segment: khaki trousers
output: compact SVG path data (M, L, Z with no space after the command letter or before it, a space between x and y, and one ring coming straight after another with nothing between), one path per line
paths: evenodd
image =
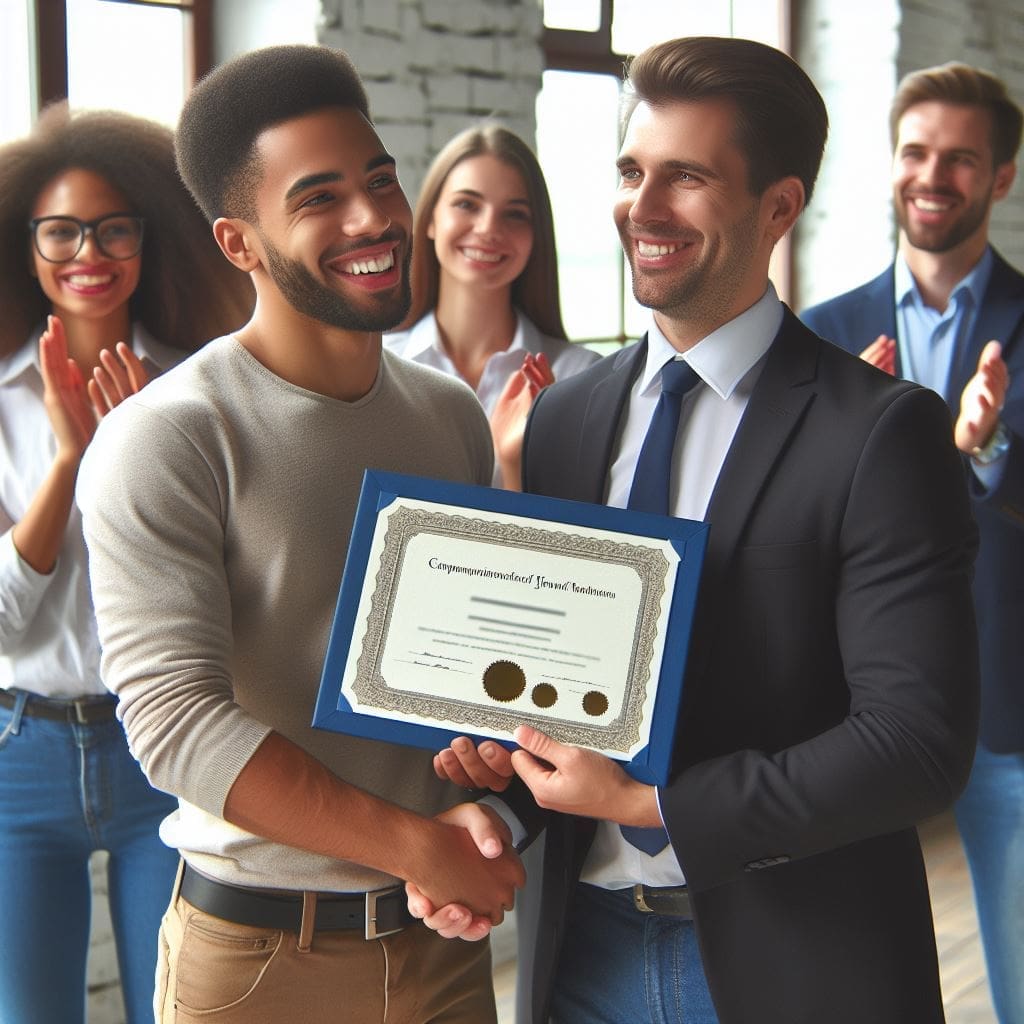
M442 939L418 923L381 939L366 940L359 930L314 932L308 950L300 950L298 933L255 928L228 922L202 912L176 894L161 923L154 1006L156 1024L379 1024L497 1024L488 944Z

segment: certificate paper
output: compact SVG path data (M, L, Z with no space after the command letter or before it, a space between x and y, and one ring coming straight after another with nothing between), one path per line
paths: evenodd
M517 725L530 724L561 741L593 749L647 771L661 682L666 684L659 711L672 710L671 733L683 677L679 643L685 648L690 616L680 612L679 593L694 593L707 528L702 525L589 505L370 472L365 480L313 724L436 748L463 734L509 742ZM681 523L689 535L681 546L677 538L621 530L670 525L678 535Z

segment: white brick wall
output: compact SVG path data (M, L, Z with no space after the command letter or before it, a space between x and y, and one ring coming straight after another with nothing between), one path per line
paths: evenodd
M436 152L458 131L485 117L497 117L533 145L535 137L535 100L540 88L543 59L539 41L542 23L538 0L369 0L325 0L317 36L322 43L341 48L353 58L366 84L372 115L383 139L397 158L401 180L411 202L415 201L424 173Z

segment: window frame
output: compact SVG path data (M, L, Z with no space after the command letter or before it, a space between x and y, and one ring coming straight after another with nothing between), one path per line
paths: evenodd
M68 99L68 65L67 10L65 0L36 0L34 7L36 50L36 114L50 103ZM107 0L134 6L167 7L179 9L185 17L187 26L185 79L188 86L192 85L213 67L213 0Z
M542 38L545 71L568 71L612 75L622 81L627 55L616 53L612 48L612 27L615 0L600 0L600 23L597 29L590 31L544 28ZM791 230L775 247L771 264L771 278L784 301L793 294L795 267ZM634 338L625 329L626 302L625 293L628 283L624 254L620 252L617 261L620 296L617 334L604 337L577 339L587 343L617 343L621 346ZM791 0L777 0L779 22L779 47L792 56L793 33Z

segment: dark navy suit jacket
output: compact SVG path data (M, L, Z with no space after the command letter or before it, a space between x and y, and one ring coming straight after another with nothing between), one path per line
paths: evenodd
M688 881L704 966L721 1024L936 1024L943 1019L927 886L914 823L948 806L966 783L976 739L978 666L969 580L976 539L948 410L935 393L889 376L823 342L787 311L717 480L707 514L710 531L676 736L671 778L658 794L672 843ZM535 493L602 503L631 385L645 360L643 342L543 391L531 412L524 445L524 486ZM536 916L521 944L519 1024L546 1023L549 994L565 929L566 907L593 835L594 823L558 814L548 823L543 869L528 902Z
M1010 388L1001 418L1014 436L1000 484L988 493L971 476L972 504L980 535L974 590L979 635L982 689L980 739L985 747L996 752L1024 751L1024 278L996 253L990 280L970 338L954 355L947 397L954 418L958 413L961 392L976 369L980 353L989 340L1000 340L1010 374ZM892 265L874 281L804 312L801 319L821 336L857 355L881 333L897 338L894 274Z

